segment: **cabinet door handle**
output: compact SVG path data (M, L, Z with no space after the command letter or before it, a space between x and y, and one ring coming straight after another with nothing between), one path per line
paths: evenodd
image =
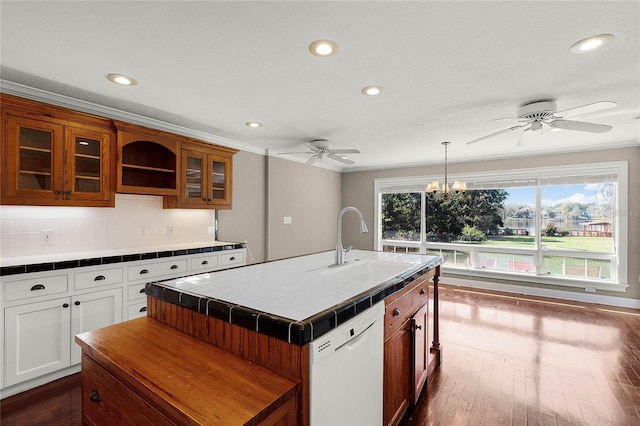
M82 303L79 301L75 301L74 304L76 306L78 306Z
M235 256L232 256L232 258L231 256L229 260L232 261L236 260Z
M141 294L145 293L146 292L145 288L143 288L138 292Z
M415 328L417 330L421 330L422 329L421 325L416 325Z
M56 196L62 195L63 192L59 190L57 190L54 192Z
M178 265L173 265L169 268L172 270L178 269L179 268Z
M395 308L392 314L394 317L399 315L400 313L400 312L398 308Z
M141 308L140 308L139 312L145 312L147 311L147 307L146 306Z
M69 306L69 304L68 303L64 303L62 307L64 308L68 308Z
M426 292L424 288L421 288L420 293L422 295L424 295Z
M71 191L66 191L65 194L66 196L70 196L74 193Z
M101 281L106 279L107 278L103 275L99 275L94 278L94 281Z
M94 389L94 390L91 391L90 397L90 401L95 402L100 402L100 396L98 391Z
M33 286L32 286L30 290L33 291L44 290L45 288L46 287L42 284L37 284Z
M201 265L208 265L208 261L206 260L205 260L201 262Z
M149 270L148 269L144 269L139 272L140 275L147 274L149 273Z

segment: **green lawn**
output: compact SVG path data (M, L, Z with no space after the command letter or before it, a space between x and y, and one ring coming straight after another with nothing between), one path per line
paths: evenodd
M613 252L613 238L607 237L587 237L567 236L565 237L542 237L543 246L550 249L571 250L577 250L595 252ZM483 245L509 247L526 247L530 248L534 246L534 236L503 236L501 237L493 237L481 243Z

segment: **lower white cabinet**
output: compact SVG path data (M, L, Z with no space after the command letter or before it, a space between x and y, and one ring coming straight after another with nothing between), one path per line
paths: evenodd
M122 288L113 289L79 295L72 298L71 313L71 334L72 338L71 345L71 365L77 364L81 362L81 350L74 340L74 335L84 332L98 329L103 327L121 322L123 320L122 303Z
M56 371L70 365L71 332L70 323L71 316L70 297L63 298L5 308L5 330L4 363L5 370L4 385L8 386L49 373Z
M42 384L43 376L55 377L58 371L81 363L81 351L74 339L76 334L97 329L123 321L147 315L145 283L192 274L245 265L245 249L235 249L211 253L178 256L164 259L153 259L4 276L0 280L0 373L0 398Z
M81 355L80 349L74 341L75 334L99 328L122 321L122 290L118 288L39 302L26 304L5 308L5 343L4 348L5 386L10 386L79 363Z

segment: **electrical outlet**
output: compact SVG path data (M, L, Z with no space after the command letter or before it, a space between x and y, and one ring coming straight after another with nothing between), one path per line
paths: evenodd
M292 217L284 216L283 219L283 224L292 224Z
M41 241L42 245L49 245L53 244L54 236L54 231L50 229L46 229L48 230L42 230L41 233Z
M146 226L140 226L140 237L145 238L149 237L148 236L148 227Z
M173 225L168 225L167 228L167 235L169 236L173 236L174 232L174 229Z

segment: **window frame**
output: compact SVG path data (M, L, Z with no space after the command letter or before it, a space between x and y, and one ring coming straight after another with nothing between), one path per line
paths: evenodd
M531 248L505 248L493 246L425 242L426 217L425 212L427 199L424 190L429 182L436 179L442 180L442 175L433 175L387 178L377 178L374 182L374 250L382 250L386 240L382 240L382 194L408 192L421 192L421 208L420 241L393 241L393 245L398 247L417 248L420 253L437 250L469 251L472 258L472 264L465 267L442 264L443 272L461 275L521 281L530 283L622 292L627 290L628 250L628 162L623 161L610 162L552 166L479 172L448 174L449 181L462 180L472 187L469 183L509 180L536 179L536 229L540 230L541 214L541 181L547 181L549 176L572 178L579 176L611 174L618 177L614 181L614 249L612 253L591 252L581 251L577 257L601 259L606 258L611 259L611 280L591 279L587 277L572 277L557 275L541 275L539 271L530 273L482 269L477 267L478 251L510 252L518 255L525 254L533 254L537 266L542 265L542 256L569 256L577 253L567 250L543 249L540 242L540 237L536 235L536 245Z

